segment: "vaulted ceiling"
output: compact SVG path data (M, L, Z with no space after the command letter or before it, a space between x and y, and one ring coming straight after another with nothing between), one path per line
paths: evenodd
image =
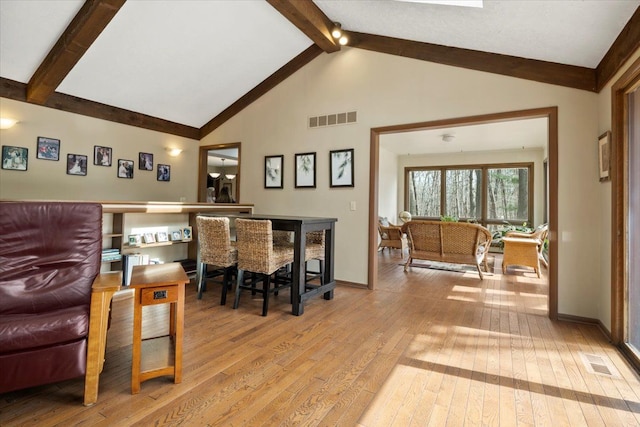
M0 0L0 96L196 139L200 139L320 54L333 54L341 49L359 48L598 92L627 58L640 46L640 0L550 1L523 1L463 0L456 3L481 3L482 7L457 6L446 0L441 5L417 1L379 0L247 0L243 1L221 0ZM344 48L329 34L334 22L340 22L350 40Z

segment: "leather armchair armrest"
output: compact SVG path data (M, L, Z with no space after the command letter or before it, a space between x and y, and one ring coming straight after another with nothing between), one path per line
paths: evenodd
M109 321L109 315L111 303L114 293L121 289L122 279L122 272L109 272L99 274L94 280L92 287L90 314L89 332L87 350L87 362L85 378L84 406L88 406L93 405L97 400L98 393L99 375L103 369L106 344L106 337Z

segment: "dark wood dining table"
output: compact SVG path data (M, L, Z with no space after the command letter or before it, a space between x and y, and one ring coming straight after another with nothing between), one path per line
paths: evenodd
M292 267L293 282L292 287L292 313L297 316L304 314L304 301L322 293L325 300L333 299L336 284L334 276L334 260L335 228L336 218L291 216L260 214L221 214L203 213L197 215L208 216L225 216L231 219L240 218L245 219L268 220L272 221L272 229L276 230L291 231L294 235L294 261ZM324 230L325 234L324 284L320 286L306 287L306 281L305 260L306 232Z

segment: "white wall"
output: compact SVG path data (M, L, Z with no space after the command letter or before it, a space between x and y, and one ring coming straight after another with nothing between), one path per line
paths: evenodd
M379 152L379 159L378 214L381 217L387 217L390 223L395 224L402 224L398 217L398 213L403 210L399 204L399 200L402 196L399 190L403 184L403 177L398 175L398 156L394 153L381 146Z
M93 118L7 99L0 97L0 113L21 121L10 129L0 130L0 141L2 145L18 146L28 148L28 171L0 170L0 199L108 200L147 201L180 201L182 197L188 202L197 202L197 189L198 141ZM36 159L37 136L53 138L61 140L59 161ZM66 175L66 154L80 154L88 156L87 176ZM94 145L112 147L112 167L93 166ZM117 178L117 159L135 160L134 179ZM146 152L154 154L154 171L138 170L138 152ZM171 166L171 178L169 182L157 182L157 164L167 164ZM177 157L170 157L166 151L167 147L184 148L183 153Z
M534 163L534 201L533 226L543 223L544 205L543 169L544 149L526 149L524 150L507 150L474 152L399 156L398 165L400 203L397 208L403 211L405 190L404 183L404 168L415 166L439 166L500 163Z
M600 264L602 257L599 241L594 242L592 230L601 227L601 212L588 199L600 190L592 141L598 136L598 112L597 95L589 92L345 47L340 53L321 55L201 141L205 145L241 141L243 147L241 192L243 200L255 203L257 213L288 213L337 217L336 278L359 283L367 282L367 260L369 160L370 128L375 127L543 107L557 106L559 110L559 251L559 312L587 317L598 317ZM342 148L355 148L355 189L330 189L328 185L328 151ZM296 152L318 152L318 188L312 192L293 189L293 157ZM281 190L263 190L264 155L285 154L285 188ZM307 128L307 117L319 114L358 110L358 124L312 129ZM349 201L357 201L358 210L349 211Z

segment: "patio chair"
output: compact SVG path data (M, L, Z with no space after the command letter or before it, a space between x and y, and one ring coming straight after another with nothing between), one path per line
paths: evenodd
M405 249L408 249L408 245L407 238L401 227L396 225L390 224L386 218L382 217L379 219L378 230L380 239L378 249L384 251L384 248L393 248L401 250L401 256L403 259Z

